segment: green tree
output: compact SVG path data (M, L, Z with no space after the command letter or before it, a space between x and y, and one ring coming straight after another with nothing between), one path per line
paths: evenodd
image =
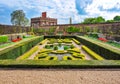
M29 21L26 17L25 14L23 10L16 10L12 12L11 15L11 22L13 25L20 26L24 26L28 25Z
M105 22L110 23L114 22L114 20L108 20Z
M101 23L105 22L105 19L101 16L100 16L96 18L85 18L83 22L84 24L97 23Z
M114 19L114 21L120 21L120 16L116 16L112 19Z

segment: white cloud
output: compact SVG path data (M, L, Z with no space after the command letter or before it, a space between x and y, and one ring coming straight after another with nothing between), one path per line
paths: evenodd
M93 17L102 16L107 19L111 19L115 16L120 14L120 12L119 11L115 11L113 12L107 11L107 10L115 7L119 9L120 9L120 0L94 0L90 2L93 2L86 5L88 6L84 5L87 3L87 0L85 0L85 3L83 4L76 4L75 1L76 0L1 0L0 3L1 4L6 6L15 10L16 9L20 9L24 10L27 15L30 14L31 17L28 18L37 17L38 17L42 14L40 13L45 11L47 12L49 17L57 18L59 23L62 24L60 23L64 24L69 23L69 18L72 17L73 23L78 23L82 21L83 21L84 18L89 17ZM81 11L76 9L76 5L80 6L82 7L80 8L87 7L82 10L85 10L87 13L87 15L82 15L78 14L78 11ZM102 11L98 8L101 7L105 10ZM84 1L79 0L79 3L83 3ZM34 10L36 13L37 14L32 14L33 12ZM0 9L0 11L4 11L2 10Z
M107 11L110 9L115 8L120 8L120 4L119 6L120 2L120 0L93 0L93 3L87 6L86 8L86 12L87 12L89 16L94 17L98 16L102 16L107 19L113 19L114 16L119 15L120 15L120 11L113 11L115 10L111 11ZM101 6L103 10L100 10L100 8Z

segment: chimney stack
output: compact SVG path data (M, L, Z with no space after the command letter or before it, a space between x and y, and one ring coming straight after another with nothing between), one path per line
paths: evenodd
M42 12L42 18L46 18L47 14L46 12Z

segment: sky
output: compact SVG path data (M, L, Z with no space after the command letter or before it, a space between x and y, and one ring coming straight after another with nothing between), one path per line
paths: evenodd
M101 16L105 18L107 20L113 19L116 15L120 15L120 0L0 0L0 24L4 24L11 25L11 18L10 14L15 10L23 10L25 13L27 18L30 20L30 18L36 17L40 17L42 12L47 12L47 16L50 17L59 19L58 20L58 24L67 24L69 23L69 19L71 16L72 20L72 24L73 22L74 24L82 22L85 18L92 17L96 17Z

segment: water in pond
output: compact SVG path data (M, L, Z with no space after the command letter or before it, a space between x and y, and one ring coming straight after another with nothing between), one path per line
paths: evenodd
M50 56L57 56L58 58L58 60L62 60L63 58L63 56L71 56L71 54L67 53L69 54L47 54Z

